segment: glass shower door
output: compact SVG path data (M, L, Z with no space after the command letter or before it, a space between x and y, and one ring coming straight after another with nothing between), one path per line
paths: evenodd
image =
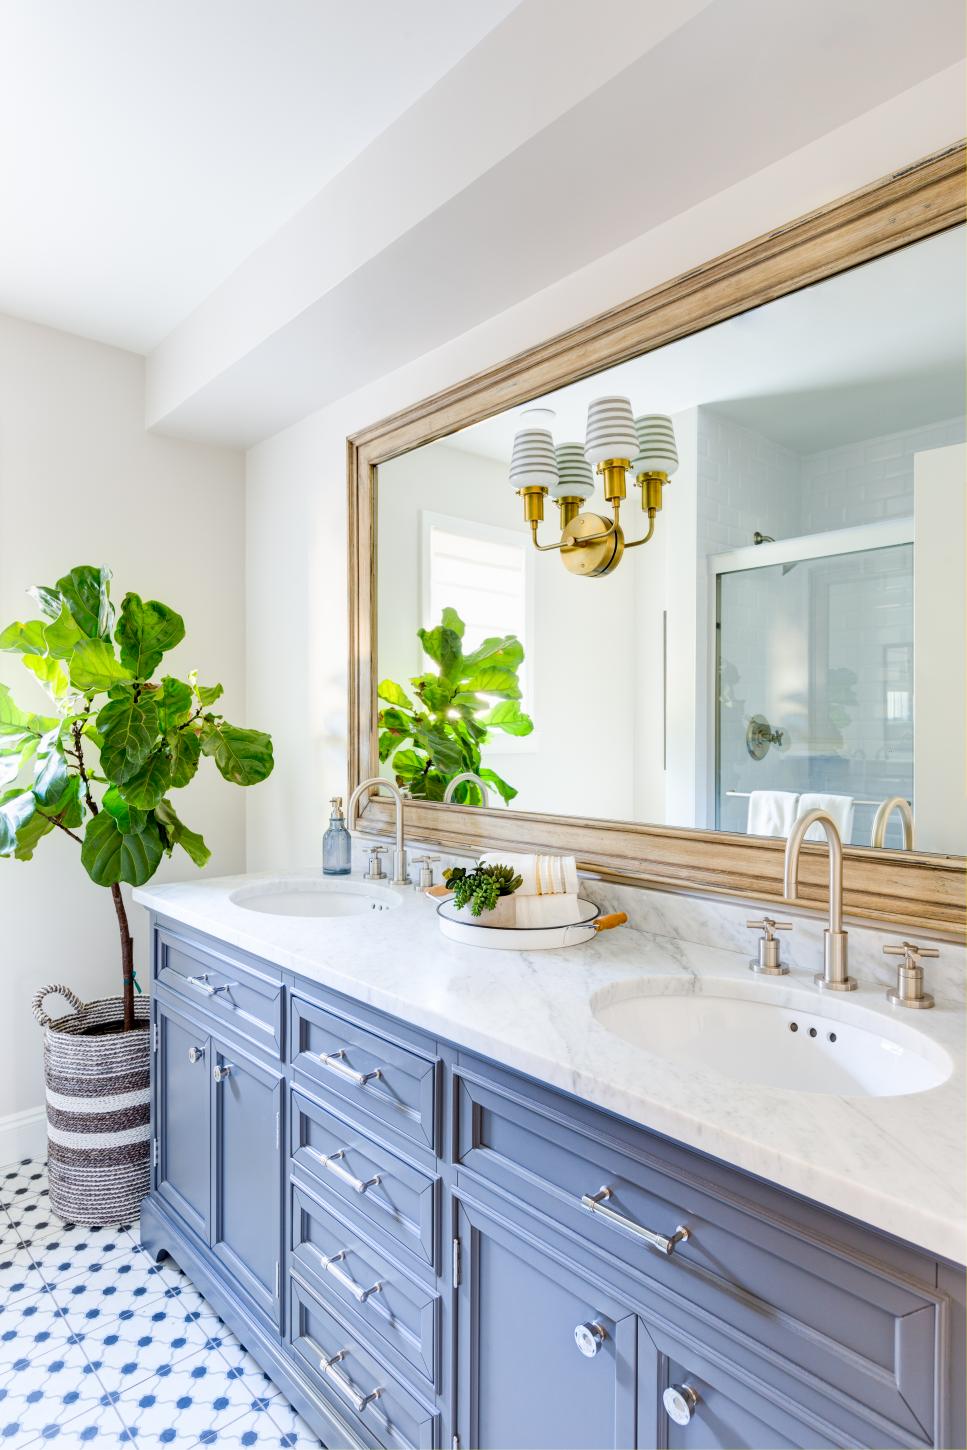
M719 573L716 580L717 668L715 805L717 827L742 833L749 829L749 798L751 791L772 790L849 797L853 803L849 842L869 846L876 807L893 794L913 800L913 544L903 543ZM901 846L899 822L893 819L886 845Z

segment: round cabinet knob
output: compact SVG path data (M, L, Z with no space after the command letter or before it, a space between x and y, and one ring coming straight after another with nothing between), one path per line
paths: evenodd
M584 1357L592 1358L598 1353L607 1337L607 1333L603 1326L595 1322L586 1322L577 1326L574 1331L574 1338L578 1349Z
M687 1384L669 1386L664 1390L662 1398L664 1407L668 1415L676 1424L684 1426L689 1424L699 1399L697 1393Z
M189 1063L194 1064L204 1057L204 1049L196 1046L189 1047L188 1054L187 1054Z
M215 1082L218 1083L229 1077L232 1071L233 1065L228 1063L223 1066L216 1066L213 1070L213 1077Z

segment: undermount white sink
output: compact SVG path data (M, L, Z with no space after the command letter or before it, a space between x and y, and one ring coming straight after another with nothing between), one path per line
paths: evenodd
M820 1008L814 995L796 988L781 988L771 997L767 984L696 980L693 984L642 983L616 985L597 993L591 1004L595 1019L611 1032L650 1053L699 1070L711 1070L738 1081L789 1090L845 1096L887 1097L918 1093L937 1087L949 1077L954 1064L944 1049L915 1028L849 1002L841 1008L842 1015L829 1015Z
M233 904L246 910L284 917L327 918L372 915L394 909L403 902L399 893L369 883L342 879L306 877L259 882L236 890L229 898Z

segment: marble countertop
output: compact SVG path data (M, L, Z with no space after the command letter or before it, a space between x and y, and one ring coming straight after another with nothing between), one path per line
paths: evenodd
M948 1053L954 1069L944 1084L925 1092L893 1097L837 1096L752 1085L646 1052L608 1031L593 1015L592 1005L626 995L638 980L655 991L695 991L731 981L746 996L752 983L769 1000L849 1022L858 1007L895 1024L901 1015L886 1002L882 986L869 982L847 996L819 995L802 969L771 980L752 977L743 953L624 928L603 933L584 946L557 951L514 952L477 949L447 941L438 930L433 902L412 889L401 892L402 906L376 915L321 919L269 915L242 908L229 898L241 888L281 879L264 874L144 887L134 892L135 901L162 916L196 929L617 1114L961 1264L967 1263L965 1131L967 1113L963 1008L941 1003L928 1013L902 1013L902 1027L915 1027Z

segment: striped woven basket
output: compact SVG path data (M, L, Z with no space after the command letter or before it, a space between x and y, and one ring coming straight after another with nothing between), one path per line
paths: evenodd
M65 1220L89 1226L129 1222L136 1218L149 1185L149 1034L147 1030L83 1035L93 1025L123 1020L123 1001L119 996L86 1004L69 988L58 983L39 990L32 1001L32 1011L43 1029L48 1131L48 1165L51 1209ZM75 1008L73 1013L53 1020L42 1010L47 995L59 994ZM147 1025L150 1008L147 997L135 1000L136 1021Z

